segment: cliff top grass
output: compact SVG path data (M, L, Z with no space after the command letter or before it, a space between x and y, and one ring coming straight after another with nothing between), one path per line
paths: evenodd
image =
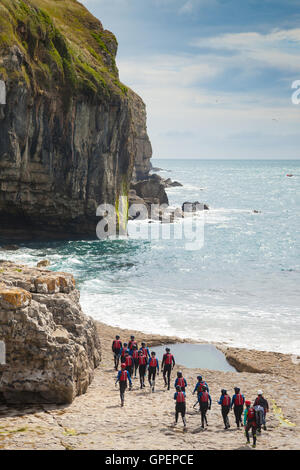
M0 78L7 80L17 80L30 86L36 91L61 93L65 101L69 102L72 95L81 93L88 96L101 98L114 94L127 95L127 88L120 83L115 60L117 49L117 40L112 33L104 29L100 21L93 16L85 7L75 0L0 0ZM3 57L7 56L12 46L18 46L25 58L21 68L12 70L11 66L3 61Z

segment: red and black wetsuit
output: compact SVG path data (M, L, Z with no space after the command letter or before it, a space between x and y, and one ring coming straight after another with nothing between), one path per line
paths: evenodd
M142 355L139 355L139 372L141 388L142 388L146 385L144 383L145 377L147 364L147 360L146 356Z
M256 415L254 407L252 407L248 409L247 418L245 429L245 433L247 438L247 441L250 442L249 434L249 430L252 429L253 445L256 445L256 431L257 427L256 420Z
M114 363L116 371L118 369L119 359L119 354L122 347L122 342L119 340L114 340L112 344L112 349L114 356Z
M206 414L209 407L209 393L206 391L202 391L201 393L201 397L199 394L199 400L201 416L202 428L204 428L204 424L208 425L207 418Z
M227 429L230 428L229 420L228 416L230 409L231 398L230 397L227 393L225 396L224 394L221 403L221 410L225 428Z
M148 377L148 381L150 385L150 386L154 386L155 379L156 377L156 373L158 370L158 359L155 357L151 357L150 361L149 359Z
M136 377L138 366L139 368L139 354L137 349L134 349L132 353L132 357L134 362L134 369L135 377Z
M165 385L168 385L168 391L170 388L170 381L172 366L174 367L175 365L175 361L174 356L170 353L166 353L163 357L162 362L163 374ZM167 378L166 380L166 376L167 374Z
M181 387L181 391L184 392L185 392L185 381L184 377L178 377L177 380L177 384L175 381L176 385L177 385Z
M127 369L130 375L131 377L133 373L133 366L134 366L132 357L129 355L128 354L125 358L126 371Z
M234 407L234 412L236 420L237 427L241 427L240 426L242 423L242 416L244 405L245 400L244 396L240 393L238 393L234 395L232 399L232 404Z
M177 424L178 420L179 413L181 414L184 425L186 425L185 415L186 411L186 405L185 396L185 392L179 391L174 394L174 399L176 400L175 411L175 421Z
M127 387L127 380L129 380L130 384L130 389L132 384L129 372L128 371L123 369L124 370L119 371L116 384L119 380L120 392L121 404L123 407L124 403L125 391Z
M131 352L133 350L135 346L138 348L137 341L133 340L130 340L128 344L128 348Z

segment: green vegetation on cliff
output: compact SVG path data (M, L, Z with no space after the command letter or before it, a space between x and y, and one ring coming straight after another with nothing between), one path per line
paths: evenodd
M117 48L117 42L115 37L111 32L104 30L99 20L92 16L85 7L75 0L0 0L0 78L24 82L38 92L62 93L64 102L67 107L73 95L79 93L93 97L101 97L114 94L127 95L127 89L119 80L115 59ZM8 74L3 58L12 46L18 46L25 58L22 67Z

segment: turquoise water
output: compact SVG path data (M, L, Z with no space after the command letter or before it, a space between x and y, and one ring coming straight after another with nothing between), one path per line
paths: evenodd
M197 368L200 375L202 369L205 369L221 371L236 371L236 369L227 362L225 355L214 346L210 344L199 344L177 343L175 344L168 344L151 348L151 351L156 351L156 357L161 361L165 352L165 348L169 347L175 359L176 363L189 368Z
M34 264L44 256L51 261L52 269L74 272L81 294L81 302L86 313L101 321L117 326L208 341L222 341L232 345L267 350L300 353L300 161L224 161L154 160L152 164L172 171L159 174L183 182L183 187L169 188L168 193L171 205L177 206L188 200L206 202L212 210L204 212L204 244L201 249L187 250L185 240L144 240L130 239L103 241L78 241L24 245L18 252L4 253L0 256ZM140 226L142 232L154 225L143 222L130 222L129 233ZM292 178L285 177L287 173L296 175ZM253 210L262 211L256 215Z

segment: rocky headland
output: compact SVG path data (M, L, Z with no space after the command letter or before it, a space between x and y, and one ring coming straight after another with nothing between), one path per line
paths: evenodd
M61 0L58 9L56 0L0 0L0 81L5 84L6 104L0 104L0 238L6 243L10 240L96 238L96 226L102 216L96 216L97 207L104 203L113 205L118 215L120 197L128 197L129 206L142 202L146 207L150 218L150 205L163 205L157 212L157 218L162 221L172 221L182 213L163 213L169 202L165 188L181 186L179 182L150 173L153 168L151 164L152 148L147 132L145 104L137 94L120 82L116 61L118 43L113 33L104 29L100 21L91 15L85 7L75 0ZM121 222L116 215L116 224Z
M95 229L97 224L96 209L102 202L116 205L120 196L127 195L131 182L147 178L150 170L151 144L147 134L145 105L140 97L120 82L116 61L118 43L114 34L104 29L100 21L91 15L85 7L75 0L64 0L59 2L59 9L55 0L0 0L0 80L6 84L6 104L0 104L0 237L10 239L96 237Z

